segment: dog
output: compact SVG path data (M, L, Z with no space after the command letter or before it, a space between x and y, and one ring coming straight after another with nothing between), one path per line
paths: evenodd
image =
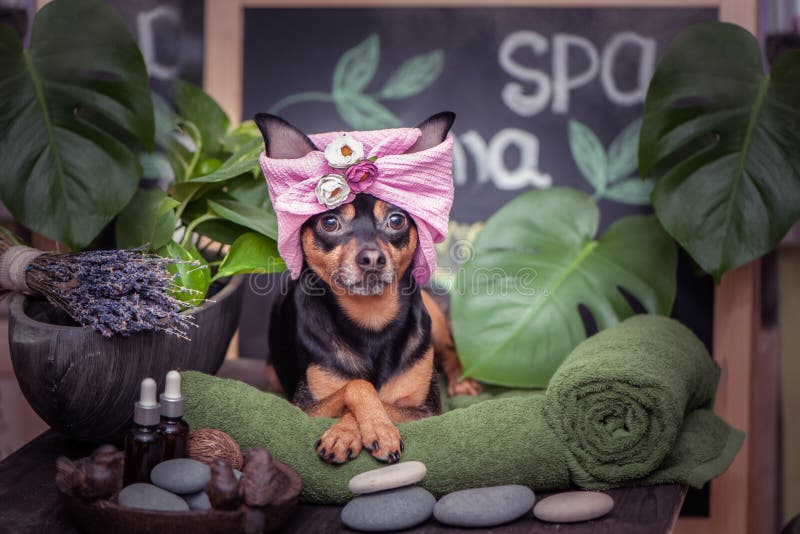
M274 373L287 397L312 417L339 418L315 445L319 459L338 466L358 456L364 447L381 463L397 463L405 446L395 423L406 422L441 413L441 405L435 356L447 378L449 394L479 394L480 386L472 379L457 381L462 372L446 317L429 293L421 289L410 268L419 244L418 226L407 211L367 193L361 193L348 203L312 216L301 225L299 236L303 259L301 274L274 303L269 331L269 343ZM299 159L318 149L308 136L284 120L268 114L258 114L255 120L264 138L266 157L273 159ZM453 113L443 111L418 125L421 135L407 153L425 150L444 142L455 118Z

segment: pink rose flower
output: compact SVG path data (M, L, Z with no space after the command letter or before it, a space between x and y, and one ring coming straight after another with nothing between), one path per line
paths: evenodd
M374 183L375 179L379 172L377 166L372 162L367 160L363 160L347 168L346 173L346 179L351 189L355 193L359 193L363 191Z

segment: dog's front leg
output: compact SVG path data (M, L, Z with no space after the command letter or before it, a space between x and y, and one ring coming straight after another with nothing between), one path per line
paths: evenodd
M402 445L399 432L388 415L383 402L372 384L364 379L350 379L334 375L316 366L310 366L306 373L307 382L294 400L311 417L342 417L339 421L328 430L317 443L316 449L321 459L330 463L339 464L356 457L360 453L362 446L367 448L376 459L383 462L395 462L400 459Z
M365 380L357 379L348 383L345 389L345 403L357 421L363 444L377 460L386 463L393 463L399 460L404 446L399 431L393 423L387 412L383 402L372 384Z
M399 432L388 415L384 404L379 397L373 385L365 380L357 379L348 382L342 387L326 397L302 407L311 417L337 417L341 414L341 419L325 432L316 445L316 450L321 459L331 464L340 464L358 456L363 446L367 448L376 459L382 462L392 463L399 460L403 446Z

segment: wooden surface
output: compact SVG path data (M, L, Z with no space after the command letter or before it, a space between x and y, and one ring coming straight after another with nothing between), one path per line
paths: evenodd
M0 532L19 534L46 532L50 534L79 532L69 524L63 515L55 484L55 458L62 455L75 459L90 453L91 446L77 443L49 430L0 463ZM540 522L531 515L510 524L491 530L498 533L622 534L631 533L655 534L669 532L680 509L686 489L678 484L642 488L613 490L608 492L615 499L616 507L609 515L600 520L570 525L548 524ZM339 519L340 506L299 505L284 532L301 534L316 533L351 532L341 526ZM426 533L478 532L447 527L431 520L425 524L406 532Z

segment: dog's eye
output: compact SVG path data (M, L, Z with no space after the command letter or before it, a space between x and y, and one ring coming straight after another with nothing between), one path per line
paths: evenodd
M340 228L340 224L338 218L334 216L326 216L321 218L320 222L320 226L324 231L329 232L334 232Z
M404 229L407 223L407 219L406 216L400 213L393 213L387 218L387 223L390 228L394 230L400 230Z

